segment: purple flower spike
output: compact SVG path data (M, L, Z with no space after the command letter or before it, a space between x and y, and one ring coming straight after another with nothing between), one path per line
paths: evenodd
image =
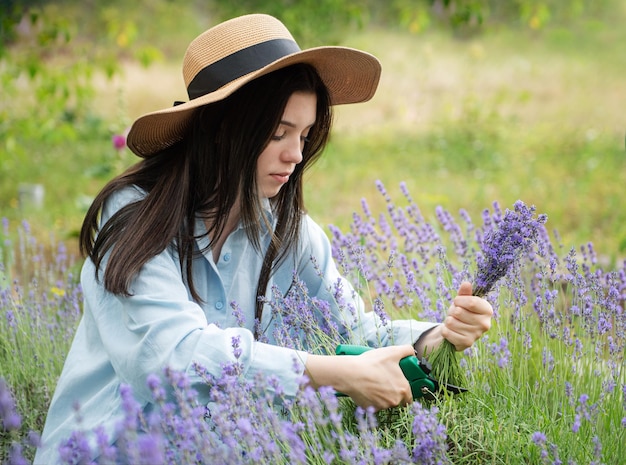
M159 436L147 434L139 436L137 442L138 442L137 446L143 463L156 465L164 463L164 460L161 442Z
M21 427L21 417L16 411L14 398L8 386L2 377L0 379L0 425L7 431L16 430Z
M547 220L547 215L540 215L534 219L535 207L528 207L520 200L515 203L513 211L507 209L504 215L494 228L487 231L482 242L482 254L478 259L478 268L474 280L475 284L474 295L483 296L489 292L500 278L504 277L522 254L529 253L539 237L539 232Z
M411 406L414 417L412 427L412 431L415 436L415 446L412 451L412 455L416 463L427 464L434 464L447 463L446 457L447 445L446 441L447 437L446 427L437 419L438 407L424 408L418 401Z
M532 440L536 445L541 446L545 444L547 440L546 435L540 432L534 432L532 436Z

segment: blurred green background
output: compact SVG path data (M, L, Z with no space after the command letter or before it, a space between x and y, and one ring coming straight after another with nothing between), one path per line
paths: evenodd
M399 184L404 181L426 217L433 216L438 204L454 213L463 207L475 219L496 200L505 208L520 199L549 215L549 229L556 229L565 248L592 241L601 259L609 265L626 256L626 211L623 207L626 182L626 154L624 144L626 125L626 27L626 2L615 0L524 0L503 2L495 0L402 0L210 1L138 0L84 1L0 0L0 215L10 221L28 220L36 234L56 236L72 245L89 202L108 179L136 160L127 149L115 150L111 137L123 133L137 116L187 98L181 74L181 59L190 40L219 21L244 13L265 12L284 20L302 47L337 44L361 48L378 56L384 67L378 94L368 103L337 108L334 135L326 154L308 174L307 203L311 214L323 225L333 223L345 228L364 197L375 212L383 209L384 199L376 192L375 180L383 181L395 202L403 204Z

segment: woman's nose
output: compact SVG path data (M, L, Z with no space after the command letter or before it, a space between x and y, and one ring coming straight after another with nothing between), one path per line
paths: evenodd
M288 146L282 151L284 161L297 164L301 162L303 158L302 152L304 147L304 143L299 140L295 141L291 141Z

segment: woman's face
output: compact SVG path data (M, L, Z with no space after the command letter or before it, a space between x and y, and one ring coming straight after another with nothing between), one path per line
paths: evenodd
M288 100L280 123L267 146L260 155L257 161L257 182L259 189L259 195L263 198L272 198L278 194L282 186L289 181L289 177L294 170L296 165L302 161L302 153L307 136L316 119L317 96L313 93L295 92Z

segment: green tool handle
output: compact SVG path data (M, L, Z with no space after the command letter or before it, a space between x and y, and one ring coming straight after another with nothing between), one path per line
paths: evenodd
M409 382L414 400L425 396L434 393L436 389L435 384L422 369L416 356L412 355L401 359L399 364L404 375ZM339 344L336 349L336 355L359 355L367 351L372 350L372 348L367 346L344 344ZM338 396L346 396L343 394L337 393Z

